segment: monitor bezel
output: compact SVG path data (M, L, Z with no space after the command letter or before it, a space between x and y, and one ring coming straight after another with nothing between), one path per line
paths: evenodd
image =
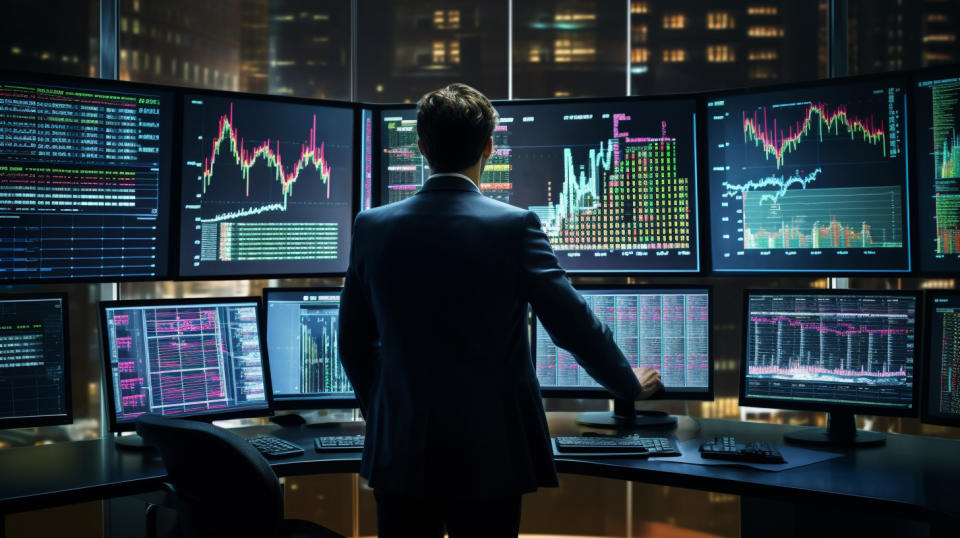
M688 277L707 276L709 269L704 254L707 247L703 234L705 230L706 188L704 181L704 156L702 150L704 135L702 128L702 94L690 92L665 95L622 96L575 98L502 99L491 100L493 107L508 106L524 106L582 104L685 102L691 106L694 135L695 139L692 153L694 160L694 200L691 205L695 210L695 222L691 229L696 235L694 253L690 255L697 260L697 270L660 269L656 270L631 269L619 270L566 270L572 276L601 277L622 277L630 275L641 275L645 277L670 276L681 276ZM386 192L386 185L382 172L382 153L381 135L383 120L383 114L387 112L416 109L416 103L386 103L373 105L374 115L373 144L375 148L373 162L374 180L372 184L373 195L373 207L382 207Z
M656 285L652 284L612 284L586 284L573 286L578 293L584 291L630 291L639 294L651 291L679 291L684 290L707 293L708 299L708 386L705 390L687 391L665 390L655 393L649 400L668 400L713 401L715 396L714 318L714 301L713 286L706 284L693 284L689 285L673 284ZM616 397L606 389L601 387L553 387L540 385L541 394L545 398L606 399L615 399ZM536 363L537 321L536 315L531 307L529 317L530 351L535 373Z
M928 382L932 376L933 355L935 348L933 340L934 328L933 324L935 306L933 301L937 298L948 297L960 300L960 290L929 290L924 293L924 312L926 323L923 337L924 347L922 358L922 378L923 388L920 393L920 415L921 423L947 426L960 427L960 413L955 417L944 417L931 413L931 407L934 400Z
M272 394L273 398L274 409L279 410L344 409L359 408L359 403L354 392L349 393L335 393L308 395L277 396L276 392ZM316 287L268 287L263 289L264 326L269 328L269 312L270 296L279 293L333 293L342 294L343 286L318 286ZM266 339L268 334L263 335Z
M872 278L913 276L918 270L914 254L916 226L914 220L916 216L916 160L913 156L915 145L913 126L914 99L912 71L900 71L893 73L879 73L841 77L793 83L785 83L701 92L697 94L701 108L698 112L703 121L701 148L703 152L700 172L703 177L702 208L706 231L710 236L703 239L709 250L704 268L708 276L729 277L754 277L772 273L786 277L821 276L826 273L850 277L862 276ZM838 87L846 85L868 83L872 82L900 88L905 100L903 126L904 136L903 145L906 179L904 207L904 222L907 227L904 231L907 269L903 270L828 269L811 269L793 270L788 268L778 269L716 269L713 256L714 246L710 223L712 222L711 184L709 154L709 139L708 104L716 99L734 96L745 96L775 92Z
M352 236L353 223L359 211L360 199L360 182L362 178L361 145L360 135L362 127L362 109L371 107L356 102L228 91L202 88L183 87L176 89L176 130L174 134L176 149L175 173L171 198L175 210L173 214L175 221L171 223L171 249L176 251L175 259L171 258L170 278L176 281L208 281L274 278L318 278L345 277L346 270L339 272L286 272L219 274L184 274L180 250L183 184L183 119L186 110L185 103L190 96L207 96L226 99L257 101L267 103L298 105L344 109L352 112L351 127L353 131L351 138L353 145L350 157L352 165L352 173L348 181L350 190L349 200L351 217L346 224L348 237ZM345 251L349 253L349 243Z
M167 161L170 185L167 190L170 194L168 207L158 207L158 211L166 211L168 236L173 236L175 221L179 220L178 205L174 197L174 189L179 183L180 171L177 165L180 161L178 157L181 144L174 139L175 135L181 131L178 88L165 85L96 78L18 70L0 69L0 79L16 79L31 84L41 84L55 86L84 86L94 89L101 87L106 91L118 91L133 93L145 91L164 95L168 99L171 137L169 155ZM174 267L175 250L168 237L159 237L157 243L166 246L166 265L158 263L157 274L153 276L98 277L76 277L26 278L22 276L6 279L0 278L0 285L11 284L32 284L36 285L74 283L137 282L146 282L172 279L176 274Z
M223 297L100 301L98 305L99 315L99 328L101 336L101 391L107 394L103 400L107 407L105 411L109 422L109 432L116 433L136 430L136 418L123 420L119 420L117 416L114 388L112 384L113 372L110 356L110 347L106 313L108 308L128 308L181 305L188 306L210 304L255 303L256 307L265 393L264 405L253 408L228 410L221 412L211 412L188 415L164 415L171 418L207 422L240 418L271 416L273 414L272 389L269 367L269 359L266 344L262 301L260 296L244 296L240 297Z
M46 293L32 293L0 294L0 300L5 302L12 301L61 300L61 316L63 339L63 390L64 414L27 417L8 417L0 418L0 429L25 428L33 427L67 425L73 423L74 413L72 395L71 356L70 357L71 345L69 326L69 307L68 292L50 292Z
M769 289L749 288L743 290L742 308L740 317L741 329L741 351L738 366L738 404L742 407L753 407L788 410L824 412L839 412L880 416L903 417L916 417L919 413L919 391L922 380L921 367L921 357L923 322L923 300L921 291L907 290L851 289L820 289L816 288L802 289ZM911 297L915 300L913 381L912 385L911 407L886 407L868 404L845 404L822 401L804 401L770 398L748 397L745 390L746 382L746 358L749 324L745 320L749 307L750 298L755 295L781 295L804 296L822 295L837 296L878 296Z

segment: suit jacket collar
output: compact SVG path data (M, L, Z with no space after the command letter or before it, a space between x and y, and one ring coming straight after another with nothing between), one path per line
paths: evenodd
M419 191L419 193L444 190L447 191L459 191L480 193L479 188L468 178L459 174L437 174L430 177Z

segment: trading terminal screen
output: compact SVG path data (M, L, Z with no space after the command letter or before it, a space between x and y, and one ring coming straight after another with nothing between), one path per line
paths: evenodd
M105 332L108 344L109 374L116 424L131 423L140 415L147 412L175 416L207 416L249 410L268 410L264 364L259 328L257 301L241 302L212 301L204 303L108 306L104 308Z
M912 408L916 341L916 298L912 296L874 294L781 294L757 292L750 294L744 322L747 326L743 370L745 399L774 400L778 402L819 403L827 405L867 406L881 408Z
M960 345L960 294L950 294L931 297L932 305L931 316L927 318L930 334L927 351L929 363L929 374L926 380L927 400L927 414L933 417L960 421Z
M91 83L60 86L0 78L0 280L41 280L64 279L111 280L158 278L168 276L167 239L169 232L172 100L170 93L150 89L138 90Z
M901 272L910 271L908 212L908 161L906 153L906 93L899 82L876 81L731 95L707 99L707 131L710 225L713 270L720 272L847 272Z
M354 187L354 114L351 108L195 94L184 96L183 147L183 184L181 200L180 275L190 277L345 273L352 218L352 195Z
M929 272L955 272L960 270L960 137L960 74L954 76L921 81L916 92L916 137L919 205L918 242L918 259L921 270Z
M536 213L564 269L577 272L695 272L699 270L696 144L696 101L680 99L658 101L584 102L496 105L500 118L494 132L494 151L480 178L480 190L487 196ZM415 195L432 172L417 148L416 115L415 108L382 110L380 122L382 203L393 203Z
M64 311L66 304L63 298L19 298L15 299L0 299L0 423L17 420L26 424L31 420L48 423L60 417L65 420L70 415L69 382L67 375L67 356Z
M611 329L614 339L632 367L650 367L659 372L667 392L705 393L710 389L710 345L709 292L704 289L639 290L635 289L579 290L596 316ZM601 392L606 392L576 361L571 353L557 346L537 318L534 339L536 372L541 386L544 390L557 389L574 389Z
M274 399L279 402L285 399L300 400L307 398L334 395L353 397L353 388L346 376L340 361L338 341L340 290L318 290L303 291L267 290L267 339Z

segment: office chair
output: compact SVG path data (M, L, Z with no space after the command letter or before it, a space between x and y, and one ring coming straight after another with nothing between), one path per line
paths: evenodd
M168 472L168 481L175 495L179 527L184 537L208 538L212 536L271 538L344 538L339 534L308 521L284 519L282 490L276 475L261 454L238 436L226 430L205 423L146 414L138 417L136 429L145 442L159 450Z

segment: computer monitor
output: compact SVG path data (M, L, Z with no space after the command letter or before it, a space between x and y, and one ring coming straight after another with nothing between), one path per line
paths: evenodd
M649 367L660 371L665 390L653 395L655 399L709 400L713 397L713 360L711 344L712 296L711 287L697 286L670 287L658 286L577 286L578 291L600 320L611 329L614 339L632 367ZM611 399L612 395L587 373L576 361L571 353L557 346L537 318L531 338L537 375L544 397ZM583 424L610 426L643 426L676 424L676 417L653 411L635 411L634 402L614 399L614 413L584 413L577 420Z
M921 414L923 422L953 426L960 426L960 369L960 292L955 291L928 291L926 296L925 319L925 357L923 371L923 389L921 393Z
M494 151L480 178L480 190L487 196L537 213L563 268L578 273L698 272L700 268L698 232L696 100L686 98L496 102L500 119L493 133ZM381 203L395 202L415 194L430 175L430 168L417 149L416 110L409 108L387 108L380 112Z
M261 326L259 297L221 298L118 301L100 302L100 308L106 392L111 432L134 430L137 416L148 412L167 416L209 420L265 415L270 413L270 378L266 363L266 349Z
M167 277L172 153L172 91L150 86L76 78L0 73L3 104L0 108L0 261L0 281L44 281L69 280L112 281Z
M72 423L72 414L66 294L31 294L27 295L0 295L0 428L31 427Z
M786 89L745 91L707 96L706 118L712 270L717 273L787 272L800 273L901 273L910 271L909 186L906 91L903 80L883 77L832 82L828 81Z
M885 441L883 433L856 430L854 413L895 416L916 416L917 387L916 380L916 334L920 302L920 292L845 290L792 290L745 290L743 315L744 355L740 370L740 405L828 412L828 429L806 429L785 435L791 441L843 445L879 444Z
M346 271L353 212L353 194L358 183L355 174L355 116L352 104L295 100L270 97L241 97L234 94L197 92L183 96L181 220L180 225L180 276L190 278L341 274Z
M916 250L919 268L923 273L955 273L960 270L960 68L925 73L919 78L915 92L915 137L918 180L918 246Z
M340 296L341 288L264 288L264 299L266 306L267 343L275 409L347 408L357 406L353 389L340 362L338 341Z

